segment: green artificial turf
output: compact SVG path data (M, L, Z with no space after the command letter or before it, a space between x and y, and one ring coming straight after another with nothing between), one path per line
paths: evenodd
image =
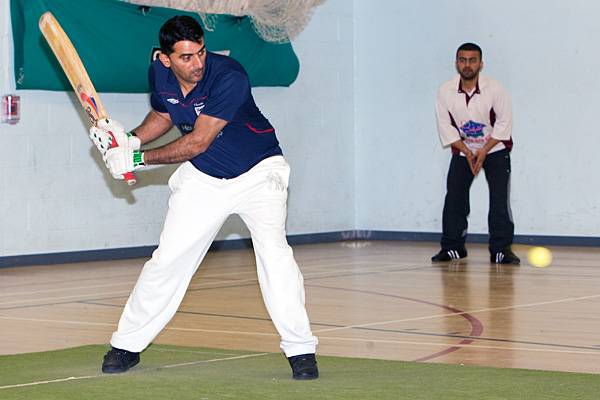
M5 356L0 356L0 400L19 399L35 400L50 399L172 399L176 400L233 399L426 399L462 400L471 399L525 399L530 400L561 399L600 399L600 375L406 362L319 356L320 379L313 381L293 381L288 363L281 354L263 354L238 351L154 345L143 353L141 363L125 374L103 375L100 370L101 359L109 346L87 346L58 351ZM77 378L71 380L16 387L9 386L69 378Z

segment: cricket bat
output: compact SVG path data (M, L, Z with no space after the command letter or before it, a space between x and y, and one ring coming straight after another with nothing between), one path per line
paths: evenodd
M40 17L39 24L39 28L59 62L72 87L79 101L89 118L92 125L97 125L98 120L108 118L108 115L78 54L71 41L51 12L46 12ZM136 183L137 179L132 172L127 172L123 176L128 185L132 185ZM111 148L118 147L117 140L111 132L112 140Z

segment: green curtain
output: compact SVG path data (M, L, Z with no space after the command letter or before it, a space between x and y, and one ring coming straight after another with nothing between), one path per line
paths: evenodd
M46 11L51 11L69 36L77 50L97 90L101 92L143 93L148 91L147 70L153 54L158 48L158 32L161 25L172 16L186 14L194 17L202 23L197 14L172 9L156 7L146 8L116 0L11 0L11 14L14 46L15 74L18 89L36 89L60 91L70 91L71 87L58 62L39 31L38 25L39 17ZM218 14L214 31L205 30L205 39L208 50L227 54L239 61L247 71L253 86L289 86L298 76L299 63L291 44L275 44L264 41L254 32L249 18Z

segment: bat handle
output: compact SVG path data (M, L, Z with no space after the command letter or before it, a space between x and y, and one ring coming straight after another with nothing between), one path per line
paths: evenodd
M135 185L137 183L137 179L134 173L132 172L128 172L124 174L123 175L123 176L126 182L129 186Z

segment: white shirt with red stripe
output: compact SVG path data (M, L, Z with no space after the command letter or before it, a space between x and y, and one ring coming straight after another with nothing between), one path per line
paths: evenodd
M489 153L512 147L512 111L511 100L508 94L497 81L486 76L480 75L475 89L470 93L464 92L460 86L460 75L457 76L441 85L437 93L436 106L437 128L443 147L462 139L464 144L474 152L483 147L491 137L501 141L492 148Z

